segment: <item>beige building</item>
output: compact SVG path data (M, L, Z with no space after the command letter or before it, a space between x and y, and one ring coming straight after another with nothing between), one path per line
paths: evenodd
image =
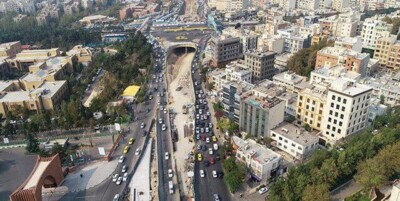
M4 43L0 44L0 57L10 57L14 56L22 51L21 43L19 41L16 41L12 42Z
M388 37L382 37L378 39L377 40L376 44L376 48L374 52L374 59L380 60L379 61L379 63L380 67L395 71L400 69L400 60L397 59L400 57L400 43L397 39L397 35L391 35Z
M86 66L90 65L92 61L92 55L93 57L92 50L88 47L84 47L81 45L77 45L67 52L65 53L69 56L76 56L78 62L83 64Z
M19 83L15 81L11 82L10 81L6 82L0 82L0 89L4 89L0 93L0 113L7 117L9 112L21 107L25 108L31 111L39 112L42 110L51 110L58 106L61 102L66 96L68 92L68 88L67 81L44 82L35 89L31 90L23 90L19 87Z
M60 56L60 50L57 48L54 48L50 49L30 50L24 50L14 56L7 59L6 60L12 68L15 68L21 71L29 72L29 67L30 66L39 62L43 62L47 61L50 57L53 57Z
M326 102L328 87L323 85L315 85L314 88L306 88L302 90L298 93L297 106L297 110L296 114L299 121L299 123L306 124L310 125L310 127L317 130L321 130L322 121L323 117L323 113Z

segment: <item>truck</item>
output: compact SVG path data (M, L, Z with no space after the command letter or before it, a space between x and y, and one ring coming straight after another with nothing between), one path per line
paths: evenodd
M186 114L188 113L188 109L187 105L183 105L182 108L183 112L181 113Z

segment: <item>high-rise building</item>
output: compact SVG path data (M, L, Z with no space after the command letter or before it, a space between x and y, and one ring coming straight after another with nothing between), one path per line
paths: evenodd
M321 129L323 138L330 142L334 142L362 130L366 127L369 103L372 90L373 89L368 87L354 84L339 77L331 86L328 91L326 105L324 109L324 112Z
M246 93L242 95L241 99L240 114L239 126L241 130L249 134L258 138L262 137L266 137L270 135L270 130L274 128L281 123L284 119L285 106L285 102L281 100L276 97L265 97L258 94L253 91Z
M375 50L376 46L377 39L381 38L382 37L387 37L389 36L392 29L393 25L380 20L376 17L371 17L373 18L368 18L364 20L362 31L361 33L361 37L363 42L363 47Z
M253 82L260 81L265 79L269 79L272 80L272 77L277 73L277 69L274 68L275 53L273 52L266 52L250 51L244 53L245 57L245 63L248 69L252 70L252 78Z
M223 36L212 38L211 41L211 46L213 53L212 64L215 66L221 66L226 64L234 60L236 60L242 57L242 49L239 37L233 37L222 35Z
M222 90L223 94L222 99L222 103L224 110L225 114L233 121L237 124L239 124L240 112L240 103L241 99L240 98L242 94L246 92L251 90L254 86L252 84L244 82L229 82L227 83L222 85Z

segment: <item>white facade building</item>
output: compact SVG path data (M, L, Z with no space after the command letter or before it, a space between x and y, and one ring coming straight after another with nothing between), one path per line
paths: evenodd
M251 175L256 179L260 181L269 179L272 175L277 173L280 163L282 160L282 156L279 154L269 149L264 146L257 143L253 140L249 139L248 140L244 140L236 136L232 136L232 142L233 146L236 151L236 159L244 163L249 170Z
M363 43L363 47L371 49L375 49L376 47L376 43L378 38L383 37L389 37L392 30L393 25L387 23L380 20L376 17L372 17L374 18L368 18L364 21L362 30L361 35L361 36Z
M324 116L321 127L322 131L322 135L328 142L334 142L364 129L366 126L368 112L369 102L371 95L372 89L368 87L357 85L348 81L338 78L340 79L335 80L328 92L327 99L327 103L324 110Z
M302 160L306 158L312 154L318 147L318 142L319 140L318 135L319 131L309 132L305 131L304 129L289 123L284 122L280 125L271 131L271 138L276 141L275 146L297 159Z

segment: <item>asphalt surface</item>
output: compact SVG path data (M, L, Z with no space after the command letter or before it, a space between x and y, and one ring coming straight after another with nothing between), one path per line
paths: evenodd
M158 28L154 28L154 30L150 33L154 36L163 38L171 42L187 42L192 41L199 38L203 37L204 35L208 35L212 33L214 31L210 29L208 29L203 31L199 30L179 31L171 32L173 31L165 31L163 30L169 27L156 27ZM186 38L183 39L177 39L178 36L182 36ZM204 26L205 25L201 26L204 27Z
M31 172L34 166L36 161L37 155L25 155L25 150L24 146L19 148L1 149L0 150L0 200L8 200L11 193L19 187L25 180Z
M218 178L213 178L212 171L223 172L222 161L218 160L215 160L215 164L211 164L209 165L205 164L205 161L209 161L212 156L215 159L218 154L219 156L219 151L214 151L213 155L209 153L208 149L213 147L213 143L210 137L214 134L211 128L209 133L205 133L199 132L200 136L203 135L210 138L210 143L206 143L203 139L197 140L196 145L196 149L199 144L202 146L206 146L206 151L200 150L196 150L195 155L195 175L194 184L196 201L198 199L204 201L214 200L214 194L217 194L222 201L231 200L231 195L222 177L224 176L218 176ZM194 70L192 74L193 78L193 81L198 83L197 85L194 83L196 95L196 105L202 105L199 103L199 99L207 100L207 96L204 96L205 91L201 82L200 69L198 69L198 64L199 56L205 45L206 37L201 40L199 45L200 49L196 54L195 58L192 64L192 70ZM199 125L196 124L196 127L204 128L211 122L210 117L207 120L199 121ZM207 104L203 104L205 108L201 110L203 114L209 111ZM196 92L202 90L204 95L201 99ZM205 172L205 176L203 179L200 175L200 170L202 170ZM202 161L199 161L197 157L198 153L202 154ZM199 114L199 109L196 109L196 115ZM219 148L222 146L217 142ZM204 123L205 126L200 125ZM212 126L215 128L215 125Z

